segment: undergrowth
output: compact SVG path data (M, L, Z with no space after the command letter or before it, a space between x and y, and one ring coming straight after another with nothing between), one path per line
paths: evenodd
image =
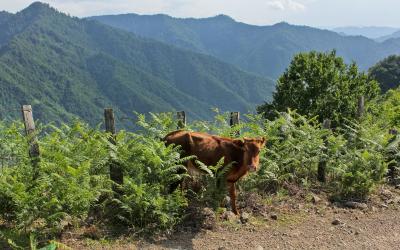
M171 184L191 179L186 172L186 161L196 159L192 157L181 158L179 147L168 146L161 140L167 133L176 129L176 121L171 113L145 115L138 114L138 130L134 132L121 131L116 134L116 145L110 143L109 134L78 121L70 125L55 126L49 125L42 127L37 133L41 154L38 169L34 169L28 156L28 143L20 123L0 123L0 219L3 225L1 235L5 243L13 234L27 239L11 243L16 245L29 243L29 236L34 234L37 245L44 245L50 239L55 238L66 230L84 225L89 221L98 219L122 225L134 232L152 233L171 230L185 215L185 210L190 201L185 191L177 190L169 192ZM228 114L217 113L214 121L190 122L186 130L201 131L228 137L267 137L267 146L261 150L259 171L244 178L240 183L241 192L256 192L264 196L284 190L291 184L305 189L317 187L326 191L335 199L348 199L365 200L379 183L384 182L389 165L397 169L399 139L390 135L384 126L368 118L360 121L349 121L334 130L323 129L316 118L308 118L289 110L272 121L264 120L261 115L246 115L241 124L231 127L228 123ZM207 206L217 208L226 194L224 176L233 166L222 166L222 160L215 166L206 166L198 161L197 165L206 174L200 179L202 189L194 195L194 199ZM109 179L109 166L111 162L120 166L124 174L124 183L117 188L121 191L116 194L111 190L114 185ZM317 182L318 167L321 160L326 162L326 183Z

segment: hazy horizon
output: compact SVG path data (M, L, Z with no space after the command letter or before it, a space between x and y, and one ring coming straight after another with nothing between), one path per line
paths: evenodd
M371 0L367 3L363 0L354 0L350 2L343 0L252 0L245 1L237 0L205 0L201 1L191 0L154 0L150 1L136 0L44 0L44 2L61 11L77 17L84 17L100 15L126 14L130 13L150 15L155 14L165 14L173 17L184 18L203 18L215 16L221 14L228 15L237 21L255 25L270 25L281 22L287 22L291 24L330 28L347 27L400 27L400 17L397 12L400 7L400 1L392 0ZM25 8L35 1L29 0L0 0L0 10L15 13Z

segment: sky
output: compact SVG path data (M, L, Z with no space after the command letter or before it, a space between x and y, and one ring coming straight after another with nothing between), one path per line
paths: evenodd
M283 21L293 24L306 25L317 27L363 26L379 26L400 27L400 0L42 0L61 11L74 16L83 17L96 15L129 13L146 14L155 14L162 13L177 17L208 17L220 14L228 15L241 22L258 25L268 25ZM5 10L14 13L21 10L34 1L28 0L0 0L0 10Z

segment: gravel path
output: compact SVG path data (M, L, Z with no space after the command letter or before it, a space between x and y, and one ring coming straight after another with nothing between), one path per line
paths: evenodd
M202 250L210 249L221 250L254 249L260 250L267 249L383 249L400 249L400 190L389 191L383 190L381 194L372 199L369 203L355 209L341 208L330 203L324 198L319 201L299 203L297 199L269 205L272 210L262 212L250 217L249 221L243 224L235 217L227 219L219 214L212 230L201 229L196 231L194 227L188 227L170 236L151 241L145 240L135 241L132 237L104 243L97 241L86 242L81 240L64 242L74 249L109 249L113 250L126 249L197 249ZM273 213L278 218L273 218Z
M307 214L286 223L283 221L269 221L261 226L245 226L237 230L230 227L225 227L212 231L204 231L200 233L181 233L165 240L151 244L145 242L138 245L138 249L258 249L400 249L400 210L396 209L386 209L376 212L369 212L365 213L358 210L338 209L332 209L322 214ZM339 221L339 225L333 225L332 223L335 219Z

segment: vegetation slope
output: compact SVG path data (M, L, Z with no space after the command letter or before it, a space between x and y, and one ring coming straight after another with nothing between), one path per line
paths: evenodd
M181 155L180 147L168 146L160 139L177 128L177 122L172 113L163 114L138 115L137 125L139 129L134 132L120 131L114 136L79 121L59 126L50 125L38 126L37 139L41 154L39 160L28 158L28 145L33 139L25 137L22 123L0 122L0 248L10 248L21 249L30 245L32 249L47 245L47 249L56 249L58 244L51 239L59 240L71 230L80 228L87 231L86 237L97 238L96 229L101 228L110 233L133 235L169 232L186 218L193 220L198 210L191 210L190 204L195 209L209 208L207 214L215 215L213 209L217 212L226 192L224 181L226 174L234 165L223 166L223 159L215 166L209 166L196 162L204 174L197 180L204 185L196 192L184 189L170 193L170 186L178 181L190 181L185 165L195 157ZM325 105L301 105L297 111L287 110L268 120L261 115L245 115L240 124L231 127L228 122L229 113L218 114L212 122L191 122L184 128L190 131L201 131L226 137L247 138L263 137L268 139L267 144L261 151L258 171L250 174L238 183L239 197L256 196L260 199L252 213L262 212L263 206L271 198L271 194L296 195L300 190L304 190L304 194L315 191L322 192L335 204L352 204L363 205L382 184L396 186L400 185L400 137L396 132L400 126L399 112L400 90L391 90L381 96L376 81L370 81L364 73L359 73L355 64L347 65L333 53L312 53L300 54L293 59L291 66L280 79L282 84L272 103L280 103L280 92L302 102L313 93L313 103L328 98L328 106L337 116L335 129L326 129L317 118L325 115ZM360 94L367 94L364 116L354 117L353 107L357 106L357 98L348 94L349 88ZM110 166L117 166L121 169L124 176L122 185L110 181ZM288 91L284 86L293 81L302 90L300 83L309 83L305 91ZM319 83L331 78L339 83L331 86L332 94L327 94L325 89L331 89ZM341 110L343 103L349 105L348 109ZM241 221L246 219L242 212ZM295 106L285 103L289 108ZM310 68L319 68L316 72Z
M349 63L354 60L363 70L367 69L386 56L400 52L399 39L395 39L379 43L361 36L342 36L335 32L303 26L292 25L285 23L280 23L270 26L256 26L238 22L227 16L221 15L209 18L199 19L188 18L188 19L175 18L165 15L147 15L127 14L123 15L90 17L108 25L132 32L139 35L156 39L180 47L213 55L220 59L238 66L246 70L274 78L278 78L288 65L292 57L299 52L305 52L313 50L323 52L334 49Z
M397 88L400 84L400 56L392 55L379 62L374 66L369 69L369 73L371 76L373 78L379 82L382 90L383 92L387 92L389 89L393 89Z
M120 117L131 115L132 111L143 112L159 112L177 109L189 111L191 117L206 118L211 116L211 108L216 107L226 110L248 111L254 109L254 104L260 103L269 96L274 85L272 81L243 71L208 56L185 51L151 40L140 38L132 34L109 27L94 21L77 19L61 13L45 4L37 2L15 15L3 12L0 16L0 89L0 119L18 117L20 104L33 104L36 117L43 121L68 121L77 116L93 124L100 123L103 108L109 106L114 107Z

